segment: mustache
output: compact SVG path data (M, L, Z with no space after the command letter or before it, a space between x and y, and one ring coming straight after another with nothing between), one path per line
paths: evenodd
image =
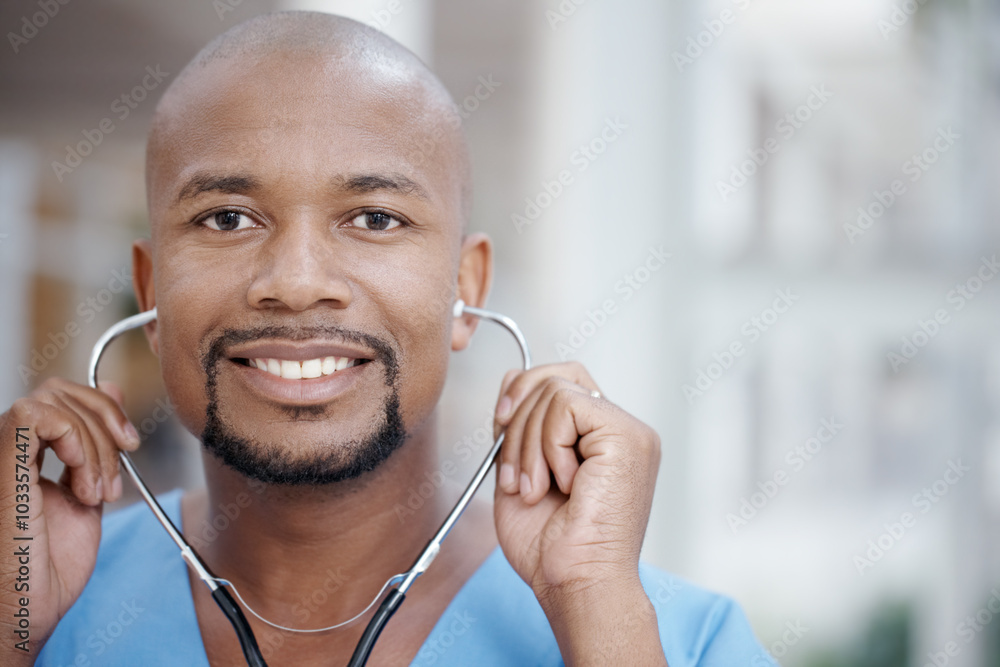
M385 371L385 384L392 387L398 377L398 365L396 351L388 342L370 334L336 325L325 325L298 327L269 325L265 326L240 329L225 329L211 341L202 357L202 365L208 379L208 390L215 389L220 360L227 358L227 350L235 345L252 341L266 339L306 340L316 338L347 341L365 346L373 351L375 355L374 361L382 361Z

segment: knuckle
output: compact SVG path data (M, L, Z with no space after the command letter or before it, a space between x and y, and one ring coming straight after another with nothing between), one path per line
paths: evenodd
M102 459L100 468L101 467L106 474L107 477L112 478L117 474L119 467L119 458L117 454L117 448L115 448L115 452L111 455Z
M12 420L18 422L30 421L35 413L36 403L33 399L27 398L18 398L12 405L8 413Z
M578 388L574 390L575 384L561 378L557 381L550 384L553 402L560 407L567 406L581 395Z
M647 425L643 424L639 440L640 445L644 453L658 458L661 450L661 443L659 435L654 429Z
M68 383L68 381L58 376L51 376L43 380L39 385L39 389L54 393L64 389Z
M529 376L530 372L520 368L510 368L505 374L504 378L507 383L516 383L524 380L524 378Z

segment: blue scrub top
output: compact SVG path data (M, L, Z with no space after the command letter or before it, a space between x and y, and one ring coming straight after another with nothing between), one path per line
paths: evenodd
M78 600L60 622L34 665L48 667L122 665L209 667L196 616L187 567L172 541L143 502L105 516L95 571ZM420 649L412 666L555 667L564 664L546 617L531 590L513 570L498 546L455 596ZM754 665L760 667L776 664L758 643L742 610L735 602L640 562L640 578L656 611L661 641L670 667ZM158 496L164 510L175 524L180 526L180 488Z

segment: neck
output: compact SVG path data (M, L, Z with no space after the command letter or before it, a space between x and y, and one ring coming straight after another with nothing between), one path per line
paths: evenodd
M407 442L377 469L354 480L325 486L285 487L256 483L220 463L211 454L203 453L208 497L192 543L216 575L234 582L244 599L257 612L277 624L303 629L322 627L342 622L363 610L390 576L408 569L449 510L442 493L436 493L414 513L406 503L438 465L435 420L433 416Z

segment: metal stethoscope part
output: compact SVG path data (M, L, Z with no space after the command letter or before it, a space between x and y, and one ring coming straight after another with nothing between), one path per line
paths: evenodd
M127 452L120 451L121 463L155 516L177 546L183 559L209 589L215 601L229 620L237 635L249 667L266 667L266 663L258 646L249 623L227 588L231 589L249 612L262 621L276 628L292 632L313 633L332 630L352 623L368 612L388 589L389 591L366 628L347 667L360 667L366 664L369 655L383 628L404 600L407 592L419 576L426 571L440 551L443 542L472 499L488 473L503 443L505 435L501 432L460 498L437 531L420 553L408 571L390 577L370 604L356 616L336 625L313 629L296 629L277 625L260 616L244 601L232 583L212 573L166 514L143 480ZM88 376L89 386L98 387L97 371L102 355L109 344L123 333L144 326L157 318L157 312L153 309L127 318L110 327L98 340L91 355ZM514 336L520 348L524 371L531 367L530 354L524 337L516 323L508 317L492 311L467 305L459 298L453 306L453 318L468 314L500 324Z

